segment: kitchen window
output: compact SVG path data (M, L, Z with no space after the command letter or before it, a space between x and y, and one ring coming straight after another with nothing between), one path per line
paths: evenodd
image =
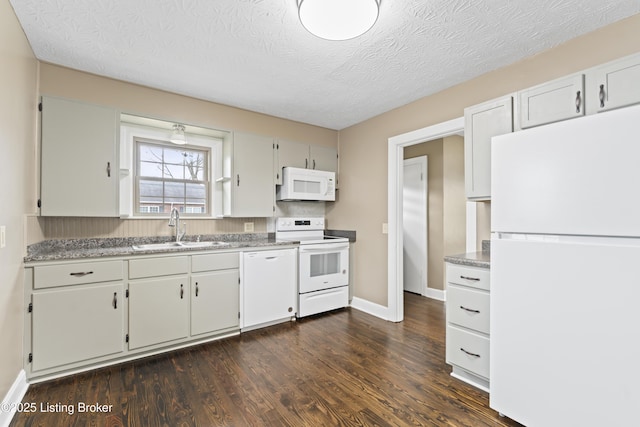
M134 138L136 149L135 202L135 213L149 215L167 214L175 207L182 213L194 215L201 215L210 213L209 200L209 166L210 151L199 147L181 146L163 142L138 138ZM157 208L158 212L152 212L150 208Z
M121 114L120 151L120 217L125 218L140 218L167 217L173 207L177 208L182 216L202 218L217 218L222 216L222 186L221 182L223 141L231 134L223 131L187 126L187 145L177 145L169 142L172 123L162 121Z

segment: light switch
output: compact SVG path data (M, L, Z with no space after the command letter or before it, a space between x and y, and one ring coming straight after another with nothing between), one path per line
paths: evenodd
M244 223L244 232L254 232L254 223L252 222L246 222L248 223Z
M4 226L0 226L0 248L4 248L6 245L6 226L2 225Z
M388 234L388 223L383 223L382 226L382 233L384 234Z

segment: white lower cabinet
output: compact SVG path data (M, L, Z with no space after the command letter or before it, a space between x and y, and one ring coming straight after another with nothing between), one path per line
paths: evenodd
M239 290L238 281L239 275L238 270L225 270L191 276L191 336L214 332L220 330L239 327Z
M25 325L24 356L25 371L30 382L36 382L93 368L217 339L240 333L242 311L244 315L244 327L256 328L293 318L297 309L297 248L282 248L244 252L243 285L240 277L242 252L236 251L186 253L114 257L104 261L90 260L37 262L28 263L25 269Z
M124 330L125 332L124 312L123 283L108 283L57 288L33 293L32 298L32 350L30 351L33 371L40 371L68 365L79 362L88 362L99 357L121 354L125 349Z
M447 320L446 335L446 362L453 366L451 375L484 390L489 392L489 347L490 343L489 328L490 308L489 295L489 270L484 268L465 266L447 263L446 268L447 292L446 315Z
M162 344L188 337L189 333L189 280L187 274L175 277L156 278L131 282L129 286L129 346L131 350L154 345Z

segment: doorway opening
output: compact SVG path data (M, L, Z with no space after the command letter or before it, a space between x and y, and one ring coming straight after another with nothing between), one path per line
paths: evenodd
M403 194L404 162L404 148L429 141L454 135L462 135L464 131L464 118L462 117L445 122L389 138L388 143L388 305L387 320L398 322L402 321L404 313L403 298L404 284L403 259ZM475 203L466 202L466 246L467 250L476 246Z

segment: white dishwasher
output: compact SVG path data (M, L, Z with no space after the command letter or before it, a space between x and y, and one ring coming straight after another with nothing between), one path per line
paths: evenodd
M295 317L297 309L297 248L247 252L243 253L243 264L241 326L242 331L287 321Z

